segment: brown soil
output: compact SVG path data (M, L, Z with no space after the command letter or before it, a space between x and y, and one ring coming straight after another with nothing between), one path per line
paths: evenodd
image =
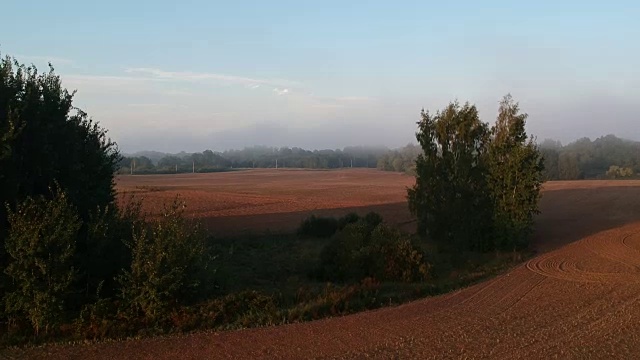
M141 358L145 359L258 358L420 358L486 358L509 359L566 358L636 358L640 350L640 182L584 181L547 183L533 243L540 255L502 275L483 283L444 295L420 300L397 307L365 312L344 317L276 327L223 332L202 332L194 334L72 346L52 345L32 350L12 351L9 356L41 358ZM367 198L361 188L371 188L375 182L382 194L371 193L371 204L386 196L390 202L398 201L411 178L393 174L354 171L317 173L324 180L342 176L363 180L363 185L344 180L344 185L357 200L344 199L345 203L366 205ZM299 197L307 191L320 199L332 191L343 192L340 188L328 187L324 192L315 190L319 186L306 171L299 176L308 176L292 208L299 209L310 202ZM272 175L276 189L283 189L274 172L265 172ZM254 186L265 195L268 191L264 184ZM275 199L287 198L285 192Z
M117 179L117 188L123 200L130 195L144 198L145 209L151 213L156 213L162 209L162 205L173 201L178 194L186 202L188 214L201 220L214 233L220 235L235 235L243 233L288 232L295 230L302 220L312 214L327 216L340 216L352 211L362 214L369 211L378 211L389 221L395 224L404 224L410 222L411 218L406 205L406 187L413 186L414 178L403 174L363 169L335 170L300 170L281 169L277 170L254 170L207 174L156 175L136 176L122 176Z

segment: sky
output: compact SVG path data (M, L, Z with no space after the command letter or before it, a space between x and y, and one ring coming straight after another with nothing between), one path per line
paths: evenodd
M510 92L529 116L526 130L540 140L551 137L566 143L579 138L611 134L640 141L640 117L636 107L640 102L640 2L636 1L326 1L134 1L42 1L4 0L0 25L0 53L44 70L50 61L67 89L77 90L73 103L105 127L123 152L154 150L167 152L217 150L257 145L336 149L351 145L382 145L395 148L414 141L421 109L436 111L454 100L476 103L483 121L492 123L497 115L498 101Z

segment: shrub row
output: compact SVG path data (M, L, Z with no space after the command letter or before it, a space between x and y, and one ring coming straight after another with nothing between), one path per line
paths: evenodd
M13 211L9 210L9 231L5 246L9 262L5 272L9 281L4 294L4 315L9 323L9 334L53 336L60 331L60 324L68 323L75 317L141 323L150 326L168 321L171 313L181 306L190 304L199 298L210 261L207 254L204 234L197 224L184 218L184 203L177 199L170 205L165 207L160 220L146 221L141 211L139 202L133 202L119 210L108 208L99 211L86 222L82 221L64 192L57 188L49 199L42 197L29 197ZM96 289L94 296L85 294L90 287ZM83 264L81 273L73 264Z
M426 262L424 252L414 243L410 237L382 223L380 217L371 215L347 225L344 229L337 232L321 253L320 264L316 274L320 279L332 281L358 281L370 277L383 281L392 281L409 282L426 280L429 274L430 265Z

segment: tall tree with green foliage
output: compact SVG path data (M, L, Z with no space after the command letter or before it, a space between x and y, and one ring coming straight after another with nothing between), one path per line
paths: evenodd
M114 198L114 175L120 156L116 145L106 137L106 131L90 119L86 113L74 107L72 103L74 94L63 88L60 80L51 66L49 72L41 73L33 66L20 65L14 58L6 57L0 61L0 129L4 132L0 136L0 165L2 169L0 180L0 204L14 206L30 196L38 195L49 196L49 188L55 182L66 192L69 199L77 208L81 218L85 219L100 206L110 204Z
M87 114L73 106L74 93L66 90L51 66L48 72L39 73L35 66L26 66L9 57L0 59L0 249L4 249L4 241L7 236L7 209L13 210L27 198L41 196L51 199L49 188L55 184L65 193L68 200L77 210L79 218L87 222L100 208L104 208L113 203L115 197L114 184L114 175L120 156L116 145L107 138L106 131L89 118ZM82 241L77 244L76 265L87 264L91 266L92 262L87 260L85 255L92 241ZM0 253L0 269L8 266L8 259L5 253ZM86 228L82 227L79 237L86 235ZM4 291L0 280L0 292Z
M533 223L533 216L537 211L543 166L541 157L535 144L525 133L526 114L520 114L518 106L509 95L502 101L497 122L491 129L479 119L475 105L452 103L443 110L433 115L423 111L416 137L423 151L416 160L416 183L408 192L409 208L417 218L419 234L427 236L450 250L472 250L483 251L525 245Z
M455 102L433 115L423 110L416 137L423 151L416 160L416 184L407 191L410 209L417 218L419 233L428 236L445 247L461 249L486 250L489 245L487 236L491 218L490 207L491 203L487 189L484 159L489 139L488 125L480 121L476 107L468 103L461 105Z
M521 113L518 105L510 95L506 95L500 103L499 112L496 123L491 129L491 137L487 153L488 185L493 203L493 233L494 247L498 249L519 248L527 245L527 240L533 226L533 217L538 211L538 204L542 182L543 160L533 138L528 137L525 128L527 114Z

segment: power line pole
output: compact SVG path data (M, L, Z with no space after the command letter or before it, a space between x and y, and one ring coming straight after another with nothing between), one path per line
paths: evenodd
M195 162L196 161L192 160L192 172L195 173Z
M276 161L275 166L277 170L278 168L278 160L276 157Z

